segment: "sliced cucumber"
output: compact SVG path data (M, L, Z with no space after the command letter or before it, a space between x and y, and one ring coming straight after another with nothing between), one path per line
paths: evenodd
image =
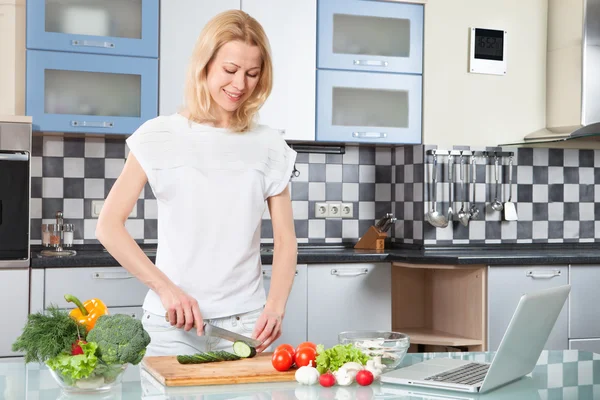
M233 345L233 350L236 355L242 358L251 358L255 356L256 354L256 349L245 342L241 341L235 341Z

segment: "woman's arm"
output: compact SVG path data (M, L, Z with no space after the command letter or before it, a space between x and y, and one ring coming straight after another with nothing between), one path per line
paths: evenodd
M96 231L96 236L108 251L122 266L143 283L159 295L163 304L169 315L169 319L172 324L190 330L196 321L198 335L202 333L203 321L196 300L189 296L170 281L168 277L153 264L125 228L125 223L147 181L146 175L136 158L131 152L128 157L123 170L106 199L98 220Z
M270 289L264 312L257 322L253 336L264 343L257 350L262 351L281 335L281 324L285 311L286 305L295 275L297 260L297 241L295 231L289 187L277 196L272 196L267 200L272 222L274 237L274 245L273 264Z

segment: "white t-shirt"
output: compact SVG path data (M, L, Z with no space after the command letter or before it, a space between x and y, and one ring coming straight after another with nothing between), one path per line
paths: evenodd
M261 224L267 198L281 193L289 183L297 153L289 147L278 132L265 126L259 126L245 133L235 133L222 128L193 123L178 113L149 120L127 139L128 146L144 170L157 200L158 214L158 245L155 265L178 286L197 299L203 318L208 319L228 316L253 310L265 306L266 298L262 280L260 250ZM166 312L158 295L150 289L142 307L150 312L162 315Z

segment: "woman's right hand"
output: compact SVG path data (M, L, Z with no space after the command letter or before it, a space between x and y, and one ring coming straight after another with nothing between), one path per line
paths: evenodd
M172 325L179 328L183 328L188 331L195 327L199 336L203 334L203 318L199 309L198 302L192 297L175 285L171 284L158 291L162 303L167 312L168 320Z

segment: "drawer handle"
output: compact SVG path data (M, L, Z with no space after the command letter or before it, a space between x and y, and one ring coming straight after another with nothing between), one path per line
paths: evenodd
M92 275L93 279L109 280L120 279L129 279L133 278L133 274L132 276L129 272L93 272Z
M548 270L546 271L528 271L526 272L526 276L535 279L549 279L561 275L561 271L559 270Z
M353 63L354 65L363 66L370 66L385 67L389 66L387 61L369 60L354 60Z
M353 132L352 135L353 137L362 138L376 138L374 139L381 138L385 138L387 137L387 133L381 132Z
M114 127L114 123L106 121L102 122L80 121L71 121L71 126L76 127L82 126L83 127L105 128L110 128Z
M269 271L263 270L262 273L264 278L267 279L271 279L272 274L271 271ZM298 272L296 269L295 276L298 276Z
M347 271L349 272L340 271L336 269L332 269L331 271L331 275L333 275L341 277L354 277L367 274L370 271L366 268L356 271Z
M101 41L79 40L72 40L71 42L72 46L91 47L111 48L115 48L115 44L111 42Z

